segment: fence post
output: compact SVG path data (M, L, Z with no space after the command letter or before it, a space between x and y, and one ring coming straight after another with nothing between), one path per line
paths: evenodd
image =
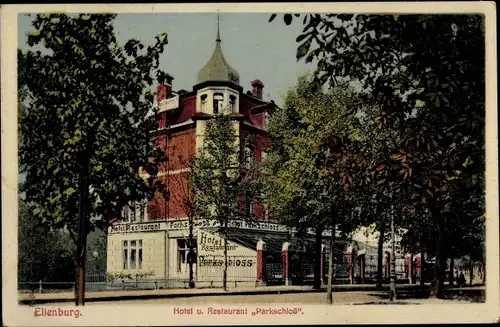
M413 254L411 253L407 253L405 258L407 271L407 276L409 283L409 284L413 284Z
M259 240L257 244L257 279L256 286L266 286L266 278L265 280L266 273L265 268L266 270L266 265L264 256L263 252L265 251L265 243L263 240Z
M42 280L39 280L39 293L42 293L43 288L42 287Z
M283 245L282 250L283 270L283 277L285 281L285 286L287 286L291 285L291 281L289 271L290 264L289 259L289 249L290 243L286 241Z
M355 251L353 247L354 246L349 246L346 251L348 266L348 276L350 281L350 285L354 283L354 276L355 256Z
M388 279L390 274L390 254L387 250L384 255L384 279Z
M361 283L364 283L365 281L365 272L366 266L365 268L366 262L366 252L362 253L364 254L358 254L359 262L360 277Z
M416 263L415 262L416 268L416 273L419 281L421 281L423 278L423 273L422 260L421 253L419 254L417 254Z
M321 285L322 287L325 283L324 278L324 271L326 252L326 247L323 243L321 246L321 251L320 270L320 275Z

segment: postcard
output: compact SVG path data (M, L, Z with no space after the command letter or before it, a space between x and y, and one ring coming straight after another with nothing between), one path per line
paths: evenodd
M497 85L495 3L481 2L262 3L178 4L7 5L1 7L2 55L2 287L4 325L11 326L259 325L264 324L413 323L497 322L499 318L499 262Z

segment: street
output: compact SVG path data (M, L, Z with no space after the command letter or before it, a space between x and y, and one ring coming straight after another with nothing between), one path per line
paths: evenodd
M276 294L239 295L196 296L192 297L165 298L157 299L146 299L119 301L111 301L87 302L85 306L104 305L115 305L118 303L122 303L134 305L138 304L145 305L151 304L192 305L221 304L229 305L236 304L277 303L275 304L287 303L302 304L306 305L311 304L326 304L326 292L314 293L298 293ZM332 295L334 303L342 304L360 302L360 303L378 301L380 298L376 296L377 292L337 292ZM43 304L43 305L54 306L54 303Z
M96 306L124 304L129 305L158 305L163 304L180 306L185 305L206 305L221 304L228 305L251 304L283 304L288 303L308 305L312 305L317 304L322 305L326 304L326 292L314 292L310 293L265 294L233 295L200 296L186 297L150 299L145 299L114 301L99 301L95 302L91 301L87 302L84 306ZM333 292L333 304L362 304L387 303L387 292L375 291L359 291L355 292ZM450 300L427 299L398 299L397 304L433 304L450 303ZM64 305L73 305L67 302L65 303L53 303L41 304L41 306L53 306L57 304ZM453 301L456 303L471 303L467 301Z

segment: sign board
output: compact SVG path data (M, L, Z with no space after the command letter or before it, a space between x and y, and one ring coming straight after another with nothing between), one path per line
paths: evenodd
M179 230L188 230L189 226L189 222L186 218L181 220L159 221L150 221L138 223L121 223L114 225L109 228L109 233L151 232L152 231ZM275 223L267 222L246 221L240 220L236 220L228 222L228 227L233 228L269 232L276 232L285 233L291 231L287 226ZM219 222L215 220L210 221L202 220L195 220L193 226L196 230L206 228L215 228L220 226ZM322 236L330 236L332 232L328 231L324 231ZM308 230L308 234L315 234L313 229Z
M288 227L279 224L266 222L257 222L243 221L240 220L236 221L228 221L228 228L233 228L268 231L285 232L288 232ZM169 221L167 223L167 229L172 230L185 229L189 229L189 224L188 220L184 219L185 220ZM195 220L194 223L194 227L199 228L209 228L219 227L220 223L215 220L211 221L201 220Z
M198 230L197 235L197 275L199 281L216 280L222 280L223 272L225 263L224 248L225 240L217 234L208 232L203 230ZM229 240L227 242L227 262L228 266L227 275L228 280L249 281L255 281L256 276L257 260L256 250L248 248Z
M215 234L202 230L197 230L197 250L198 256L224 256L224 244L225 240L219 236ZM247 255L253 255L256 253L255 249L250 249L229 240L227 242L227 250L228 256Z
M170 98L161 100L158 104L159 110L159 112L162 112L179 108L179 96L177 96Z
M165 228L164 223L158 222L152 222L150 223L138 223L120 224L114 225L110 227L110 233L115 233L140 232L148 232L164 230Z

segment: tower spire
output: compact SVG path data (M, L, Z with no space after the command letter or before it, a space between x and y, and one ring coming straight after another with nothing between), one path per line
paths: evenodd
M221 42L220 35L220 12L218 9L217 18L217 35L216 42Z

